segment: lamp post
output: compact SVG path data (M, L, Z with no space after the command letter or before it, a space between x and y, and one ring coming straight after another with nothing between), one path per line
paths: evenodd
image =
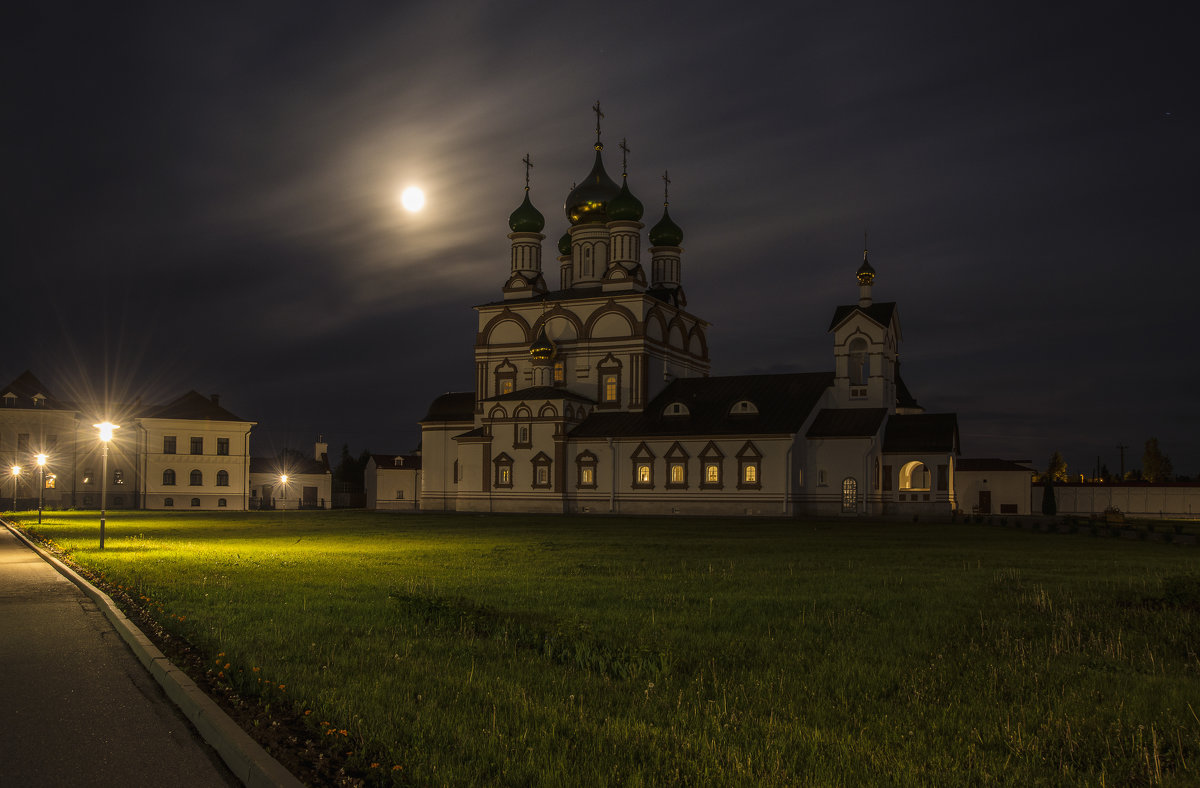
M286 505L286 495L288 478L289 478L287 474L281 474L280 479L282 492L281 499L281 523L284 517L285 519Z
M45 472L47 457L44 453L39 453L36 457L36 461L39 471L39 496L38 519L38 523L42 524L42 514L44 506Z
M11 468L11 473L13 481L13 503L12 510L15 512L17 508L17 490L19 478L22 468L18 465L13 465Z
M100 534L100 549L104 549L106 516L107 472L108 444L113 435L113 430L120 427L107 421L92 425L99 429L99 436L102 443L101 503Z

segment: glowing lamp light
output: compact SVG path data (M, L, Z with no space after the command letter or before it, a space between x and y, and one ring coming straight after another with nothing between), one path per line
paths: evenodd
M20 476L22 470L21 466L17 465L13 465L11 468L11 472L14 477Z
M100 430L100 440L106 442L112 440L114 429L119 429L119 425L113 424L107 421L92 425Z
M280 479L283 484L287 484L289 478L287 474L280 475Z
M46 464L47 460L47 454L41 453L36 456L36 462L39 468L44 468Z

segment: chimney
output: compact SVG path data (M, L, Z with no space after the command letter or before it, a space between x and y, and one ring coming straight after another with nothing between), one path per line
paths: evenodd
M328 452L328 444L323 439L323 434L319 434L318 440L314 446L314 459L320 461Z
M213 405L218 406L220 405L220 394L211 394L211 401Z

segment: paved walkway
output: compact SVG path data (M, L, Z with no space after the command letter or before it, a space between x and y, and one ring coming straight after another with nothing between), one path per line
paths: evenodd
M206 745L132 652L92 600L0 525L0 786L170 786L174 788L241 785L212 749Z

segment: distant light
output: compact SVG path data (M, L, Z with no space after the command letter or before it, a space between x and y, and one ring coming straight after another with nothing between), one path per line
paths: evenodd
M11 468L11 472L14 477L19 476L21 473L22 468L18 465L13 465Z
M280 475L280 479L283 484L287 484L289 478L287 474Z
M405 210L412 212L418 212L425 206L425 194L420 188L413 186L405 189L400 196L400 201Z
M47 454L41 453L36 456L36 462L39 467L45 467L47 460Z
M113 430L118 429L119 425L113 424L105 420L104 422L92 425L100 430L100 438L103 442L107 442L111 440L113 436Z

